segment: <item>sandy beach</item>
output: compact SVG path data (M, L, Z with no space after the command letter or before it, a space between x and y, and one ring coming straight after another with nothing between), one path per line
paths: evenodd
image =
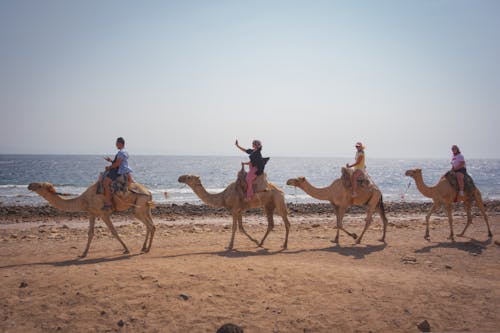
M248 332L419 332L418 324L427 321L432 331L472 331L491 332L500 330L500 247L498 202L489 202L487 206L494 238L488 238L482 217L476 216L465 237L457 237L455 244L448 240L448 220L441 214L431 219L431 241L424 240L424 212L427 204L387 204L389 224L386 244L380 243L381 229L380 218L376 216L361 245L354 245L354 240L341 233L340 247L331 242L335 235L334 216L326 205L289 205L291 228L288 250L280 251L285 229L278 216L275 220L277 224L263 248L259 248L239 232L236 236L234 252L225 250L230 238L230 218L226 212L193 205L157 207L153 214L157 229L151 252L143 255L139 252L145 235L144 226L126 214L115 215L113 220L119 233L133 253L123 256L121 246L99 220L88 258L78 259L87 241L87 222L83 214L56 213L47 207L29 209L2 207L0 213L1 332L214 332L222 325L229 322L239 325ZM246 230L257 238L263 237L266 227L265 219L258 210L245 215ZM345 217L345 227L359 234L364 224L364 209L354 209ZM455 234L460 233L465 225L465 213L455 209Z

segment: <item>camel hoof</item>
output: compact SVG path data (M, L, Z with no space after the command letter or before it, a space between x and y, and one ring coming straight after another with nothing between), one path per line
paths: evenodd
M127 249L123 251L123 254L128 254L131 252Z
M386 243L385 238L382 238L377 241L379 241L385 243Z
M488 236L489 238L493 237L493 233L492 235L491 231L488 232Z
M352 232L351 237L353 237L353 239L357 239L358 237L359 236L355 233L353 233Z
M357 239L355 242L355 244L360 244L361 243L361 239Z
M87 255L87 253L84 253L80 255L79 254L78 258L85 258Z

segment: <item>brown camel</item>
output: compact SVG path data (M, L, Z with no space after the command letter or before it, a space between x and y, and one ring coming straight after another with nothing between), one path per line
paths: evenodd
M376 210L381 217L383 224L383 234L380 241L385 242L386 229L388 221L387 220L380 190L371 182L367 185L358 187L356 198L352 198L352 191L350 187L346 185L345 179L350 176L348 169L342 168L342 172L346 177L343 179L337 179L333 181L331 185L323 188L317 188L310 184L305 177L292 178L287 181L287 185L298 187L311 196L316 199L329 201L332 205L336 214L337 230L336 236L333 242L339 244L339 232L341 230L356 240L356 244L360 243L364 234L372 221L372 215ZM343 218L347 208L352 205L366 205L368 208L365 226L359 238L355 233L348 232L343 226Z
M200 180L199 176L191 175L183 175L179 177L178 181L186 184L191 187L197 196L206 204L213 207L223 207L230 210L233 218L232 231L231 239L227 248L229 250L233 249L235 234L237 228L260 247L264 242L269 233L273 230L274 226L273 215L275 208L283 220L286 230L284 243L282 246L283 250L287 248L287 244L290 225L287 215L287 209L282 191L272 183L267 183L267 187L265 191L255 193L251 201L246 202L241 188L237 181L228 185L224 191L214 194L207 192ZM246 210L253 208L260 208L264 208L268 222L268 228L262 240L258 242L247 233L244 228L242 222L242 213ZM239 174L239 179L243 178Z
M80 258L87 255L94 233L95 218L100 216L111 232L121 244L124 249L124 253L129 253L129 250L119 236L112 223L110 217L113 211L122 211L134 207L134 216L146 225L146 237L142 249L143 252L149 252L152 244L155 228L151 215L152 197L151 193L142 185L138 183L134 183L129 186L129 190L125 195L115 193L113 210L102 210L104 203L104 198L103 194L96 194L98 183L93 184L78 197L69 199L63 198L50 183L43 182L29 184L28 189L34 191L45 199L54 207L63 211L74 212L84 211L89 213L89 222L88 239L86 247Z
M450 232L449 239L454 240L452 212L452 204L455 200L464 202L464 206L467 214L467 223L463 231L457 236L462 237L469 226L472 222L472 216L471 211L472 205L472 201L475 201L485 220L487 227L489 237L492 237L492 235L482 199L481 192L476 187L474 190L470 198L467 194L459 197L455 188L445 178L441 178L437 184L431 187L429 187L424 183L421 169L412 169L405 172L406 176L412 177L415 181L417 189L425 196L433 200L433 204L430 210L426 216L426 230L424 238L429 240L429 223L431 214L444 205L448 217Z

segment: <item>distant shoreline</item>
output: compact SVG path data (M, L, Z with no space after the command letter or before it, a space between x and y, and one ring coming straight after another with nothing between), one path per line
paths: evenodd
M87 213L83 212L63 212L48 205L36 206L11 206L0 206L0 223L21 223L25 220L28 221L37 218L64 217L69 218L82 218L87 217ZM203 204L157 204L152 210L153 217L164 218L179 216L229 216L230 214L228 210L224 208L213 208ZM385 207L387 214L423 214L428 212L432 204L431 202L384 202ZM328 203L287 203L288 209L290 215L306 215L317 214L321 215L328 214L333 214L332 206ZM485 200L486 211L490 214L500 214L500 200ZM353 206L348 209L347 213L356 214L364 214L367 208L360 206ZM465 214L462 203L457 203L454 212L456 214ZM262 214L261 209L251 209L246 214ZM131 215L131 212L125 211L112 214L118 216L124 216ZM475 216L479 215L479 210L474 205L473 212ZM442 211L437 214L445 215Z

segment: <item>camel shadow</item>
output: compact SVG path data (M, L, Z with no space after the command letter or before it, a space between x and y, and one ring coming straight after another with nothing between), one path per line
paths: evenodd
M369 255L383 250L387 247L387 243L383 243L378 245L358 245L346 247L341 246L337 244L337 245L326 248L307 250L311 252L316 252L320 251L336 253L343 256L350 257L354 259L363 259Z
M126 260L133 258L133 257L142 255L144 253L140 253L136 254L124 254L113 257L101 257L97 258L85 259L78 258L65 260L61 261L45 262L36 262L10 265L0 266L0 269L5 269L29 266L37 266L35 265L48 266L61 267L76 266L89 265L119 261Z
M488 245L492 244L492 238L489 238L485 241L481 241L467 237L463 237L470 240L463 242L439 242L432 245L426 246L413 252L418 253L429 253L432 249L441 248L456 249L476 255L481 255Z

